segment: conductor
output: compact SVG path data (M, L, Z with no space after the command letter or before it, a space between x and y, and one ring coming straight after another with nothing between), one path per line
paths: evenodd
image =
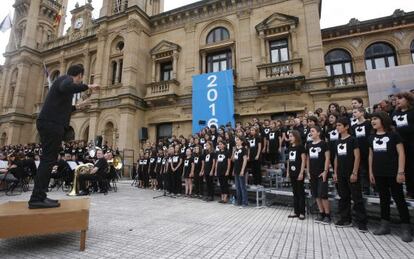
M39 133L42 147L42 153L38 170L34 180L34 188L30 199L28 203L30 209L52 208L61 206L57 200L49 199L46 194L48 188L52 166L56 163L61 143L64 138L65 131L69 126L71 113L78 109L85 109L88 105L89 100L85 100L76 104L74 107L72 104L73 94L82 92L89 89L94 90L98 90L99 86L95 84L87 85L82 83L84 72L84 68L80 65L73 65L68 68L67 74L57 78L50 88L36 123L37 129Z

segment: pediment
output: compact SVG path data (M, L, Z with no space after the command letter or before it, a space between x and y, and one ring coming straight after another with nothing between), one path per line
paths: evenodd
M180 51L181 49L182 48L178 45L174 43L164 40L161 41L161 42L157 44L154 48L151 49L150 54L153 55L170 51L174 51L175 50Z
M265 19L255 27L257 32L259 33L261 31L287 26L297 25L299 18L297 17L284 14L280 13L274 13Z

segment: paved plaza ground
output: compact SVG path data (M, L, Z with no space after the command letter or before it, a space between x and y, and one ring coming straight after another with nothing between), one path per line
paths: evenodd
M161 192L132 188L129 182L119 182L117 194L112 192L108 195L98 194L91 195L90 227L87 235L86 252L79 252L79 233L71 233L46 236L0 240L0 258L146 258L394 258L414 258L414 243L403 243L398 236L398 228L394 228L392 236L376 237L371 232L378 222L370 222L369 226L370 232L363 234L352 228L339 229L332 225L315 224L311 216L303 221L287 219L291 211L289 207L277 206L259 209L252 207L244 209L230 205L225 205L214 202L204 202L198 199L182 198L166 198L152 199ZM5 196L2 192L0 202L11 200L28 200L29 193L11 197ZM69 199L62 191L50 192L50 197Z

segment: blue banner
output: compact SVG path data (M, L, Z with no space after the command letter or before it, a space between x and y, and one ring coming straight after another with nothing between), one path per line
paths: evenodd
M200 132L201 129L207 126L216 125L217 127L231 123L232 127L235 127L234 116L234 100L233 89L234 83L233 70L227 70L225 71L198 75L192 77L193 86L192 99L192 113L193 117L192 122L192 128L193 134Z

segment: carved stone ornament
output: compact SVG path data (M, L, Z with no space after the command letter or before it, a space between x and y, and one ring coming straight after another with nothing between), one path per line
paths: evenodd
M353 38L349 40L351 45L355 48L359 48L359 47L361 44L362 43L362 39L359 37L355 38Z

